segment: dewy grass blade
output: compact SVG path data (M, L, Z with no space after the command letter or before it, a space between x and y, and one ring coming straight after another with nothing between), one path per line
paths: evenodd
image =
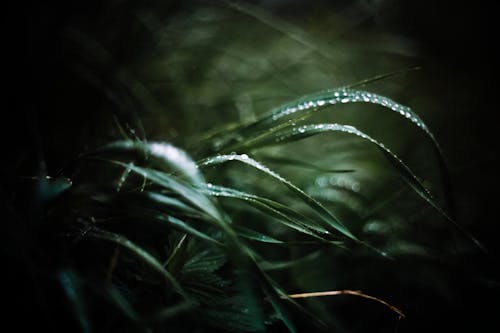
M276 201L263 197L226 187L208 184L208 186L200 190L209 195L219 197L231 198L244 201L265 213L280 220L280 222L292 229L324 241L328 240L324 237L330 233L324 228L308 217Z
M410 108L400 104L386 97L365 91L340 88L306 96L299 99L283 105L273 110L262 118L244 128L241 132L244 136L249 135L255 136L255 131L265 131L275 126L291 116L297 117L300 115L307 115L309 111L318 111L324 109L329 106L339 104L356 103L358 102L376 104L380 105L401 115L408 119L422 129L435 142L435 138L426 125L417 114L413 112Z
M176 179L170 175L160 171L149 168L146 168L128 164L118 161L111 161L114 163L130 169L132 171L146 178L152 182L179 195L184 199L195 207L206 213L215 221L219 224L225 224L226 222L219 211L209 199L198 191L191 185Z
M159 169L172 170L186 177L192 184L199 184L205 182L194 161L190 158L188 154L181 149L165 142L152 142L146 143L139 141L125 140L111 143L99 149L91 155L104 156L110 155L123 157L126 159L134 159L147 161L151 165L156 165Z
M241 127L231 133L232 137L238 138L238 140L231 140L226 143L226 146L220 147L219 151L236 151L241 147L245 146L248 142L258 141L260 137L270 133L276 132L286 127L294 126L294 121L303 120L312 115L314 112L323 110L333 105L352 103L364 103L377 104L406 118L420 128L431 140L436 153L442 178L446 202L453 214L454 202L450 178L446 161L441 148L434 136L422 119L410 108L398 103L393 100L383 96L373 93L367 91L344 88L339 88L313 94L303 97L274 109L270 112L251 124Z
M284 165L291 167L307 169L324 173L351 173L356 171L352 169L339 169L325 168L302 160L285 157L266 155L263 156L259 155L261 159L265 160L266 162Z
M282 241L267 235L261 233L251 229L240 226L236 226L235 228L238 235L243 238L256 241L265 243L280 244L284 244L286 243Z
M379 148L384 154L388 160L394 166L405 181L425 200L439 213L447 220L457 227L464 235L484 251L486 251L480 242L453 219L449 215L434 198L431 192L424 186L420 180L406 164L394 153L381 143L352 126L337 124L315 124L307 125L297 126L275 134L270 136L262 137L260 142L255 142L253 148L279 144L290 142L302 139L322 133L329 132L342 132L355 135L365 140L370 142Z
M235 154L231 154L227 155L219 155L202 160L199 164L202 167L217 165L232 161L240 162L250 166L270 176L284 185L296 194L310 207L315 211L324 223L326 227L333 231L338 231L343 235L353 240L358 241L358 239L327 209L319 202L300 189L300 188L270 169L245 154L241 155Z

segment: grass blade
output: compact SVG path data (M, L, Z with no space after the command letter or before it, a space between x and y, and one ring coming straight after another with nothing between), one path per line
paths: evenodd
M129 168L131 171L143 176L143 177L165 189L174 192L194 207L199 209L211 217L213 221L217 222L220 226L226 224L227 222L219 211L207 197L198 191L191 185L176 179L172 176L163 172L154 169L127 164L119 161L111 161L114 163L120 165L125 168Z
M341 132L355 135L373 144L382 151L388 160L396 169L403 179L414 189L416 193L429 203L432 207L448 221L452 223L455 227L482 250L486 252L486 250L478 240L454 220L441 206L434 198L432 194L423 184L420 180L406 164L394 153L381 143L352 126L337 124L314 124L312 125L306 125L298 126L270 135L262 137L261 140L253 143L252 148L263 147L265 146L286 143L302 139L322 133L329 132Z
M205 159L198 164L203 167L204 167L222 164L227 162L234 161L240 162L250 166L270 176L287 187L299 197L310 207L314 210L324 223L326 227L333 231L337 231L349 238L357 241L357 239L335 216L320 203L295 185L275 172L245 154L241 155L235 154L231 154L227 155L219 155Z
M82 332L87 333L91 332L92 330L89 322L85 304L83 298L81 287L81 282L72 270L64 270L59 273L58 278L66 296L70 302L73 307L75 315L76 316Z
M204 189L201 190L208 195L219 197L233 198L234 199L242 200L265 213L280 220L286 226L305 234L312 236L321 240L327 240L323 237L329 234L327 230L308 217L280 203L270 199L230 188L210 184Z
M88 232L88 235L96 238L105 240L114 243L123 247L130 251L147 264L153 269L162 275L181 296L188 300L188 296L187 296L178 282L163 266L157 259L145 250L132 242L125 237L117 234L93 227L92 230Z
M238 226L234 229L236 229L238 235L243 238L256 241L265 243L280 244L284 244L285 242L276 239L270 236L263 234L251 229L240 226Z
M116 159L117 156L127 160L147 161L149 165L154 166L162 170L171 170L184 176L193 184L199 184L205 182L195 163L186 152L166 142L151 142L147 143L140 141L125 140L111 143L97 150L92 155L107 157L112 156Z
M218 151L236 151L241 147L255 140L260 140L260 136L280 131L280 130L290 126L295 126L294 122L298 120L303 120L312 115L314 112L323 110L333 105L351 103L367 103L379 105L404 117L413 123L422 130L430 138L437 156L442 179L446 203L453 214L454 208L454 203L453 194L450 177L446 161L442 150L435 137L424 122L412 109L386 97L366 91L349 89L344 87L317 93L306 96L285 104L273 110L256 121L248 125L241 127L230 133L231 140L227 140L226 145L218 148Z

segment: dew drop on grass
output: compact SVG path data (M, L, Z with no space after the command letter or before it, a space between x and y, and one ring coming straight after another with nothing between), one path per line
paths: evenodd
M324 176L320 176L316 178L315 182L318 187L326 187L328 184L328 178Z
M121 192L120 191L129 175L133 166L133 165L131 162L123 172L117 184L116 189L117 192Z

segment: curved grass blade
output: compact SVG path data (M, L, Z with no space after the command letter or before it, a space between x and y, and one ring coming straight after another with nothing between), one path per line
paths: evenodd
M281 106L275 109L260 119L242 129L240 133L244 136L250 135L255 137L256 132L268 131L291 116L298 117L308 117L312 112L322 110L331 105L353 103L360 102L380 105L401 115L413 122L427 134L431 138L435 145L439 146L433 135L419 116L408 107L400 104L386 97L366 91L358 90L354 90L343 88L339 88L306 96Z
M82 332L87 333L92 331L90 324L88 315L83 297L80 278L71 270L67 269L59 272L58 277L61 285L66 296L70 302L74 310L74 313L77 319L80 326Z
M303 97L274 109L270 112L251 124L242 127L230 133L230 137L238 139L226 140L226 146L216 147L218 151L232 151L237 150L249 142L256 140L260 140L260 136L276 132L284 128L295 125L294 121L305 119L313 114L314 112L322 110L332 105L341 104L362 102L380 105L387 109L397 113L409 120L421 129L431 140L438 159L446 203L453 214L454 210L454 203L452 187L447 165L444 155L440 146L432 133L420 117L408 107L398 103L393 100L383 96L362 90L354 90L346 88L339 88L313 94Z
M354 83L349 84L343 87L343 88L348 89L350 89L362 86L373 83L378 81L387 79L396 76L400 75L405 74L411 71L417 71L422 69L422 67L420 66L413 66L411 67L410 67L394 71L381 74L370 77Z
M400 318L405 318L406 316L401 310L387 302L379 298L369 295L365 294L360 291L350 290L336 290L332 291L318 292L313 292L294 294L290 294L286 296L293 299L302 298L321 297L328 296L347 295L351 295L368 299L372 300L381 304L385 306L397 314Z
M424 186L420 180L406 164L394 153L381 143L352 126L337 124L315 124L313 125L307 125L297 126L270 136L263 137L260 142L255 142L252 148L285 143L302 139L322 133L329 132L342 132L355 135L373 144L382 151L390 163L394 166L405 181L425 200L440 214L447 220L452 223L455 227L480 248L484 251L486 251L480 242L453 219L448 214L437 202L430 191Z
M259 267L260 277L262 281L262 285L264 290L268 296L271 295L270 301L278 315L291 331L294 327L288 315L280 301L286 301L291 304L294 308L298 310L313 321L313 323L319 327L325 328L328 326L323 321L312 314L303 307L293 299L289 297L285 291L265 272ZM290 324L291 328L287 326ZM277 297L276 299L273 297Z
M130 206L130 203L134 203L134 206L153 210L171 215L191 218L204 219L206 220L211 218L206 213L190 205L178 198L155 191L135 191L124 193L117 193L108 189L103 190L96 187L91 187L87 186L85 189L88 193L92 191L91 199L102 204L111 205L121 210Z
M280 129L284 126L294 125L293 121L288 123L283 124L288 119L304 119L310 116L316 111L320 111L332 105L351 103L367 103L380 105L389 110L393 111L409 120L422 130L430 139L433 145L437 157L442 180L445 199L447 205L454 214L454 201L450 175L444 154L439 144L433 134L421 118L410 108L398 103L391 99L383 96L366 91L349 89L350 88L343 88L335 89L308 95L279 107L273 110L262 118L240 130L239 134L243 141L247 141L248 137L258 139L257 137L270 131L275 131L274 128ZM231 149L236 149L237 145L231 147Z
M109 221L116 221L135 220L139 220L156 222L171 226L178 230L186 233L198 238L220 246L224 245L217 240L198 230L192 227L185 222L173 216L168 215L156 214L149 212L141 211L141 213L136 215L129 215L125 217L113 217L106 220Z
M145 318L144 322L149 323L159 323L163 322L184 312L192 310L196 308L196 304L191 301L183 301L178 304L158 310L150 315L149 317Z
M237 233L240 237L256 241L265 243L280 244L285 244L285 242L276 239L272 237L242 226L239 226L235 227Z
M351 173L356 171L352 169L335 169L325 168L312 163L307 162L303 160L296 159L285 157L266 155L260 157L265 161L271 163L279 164L288 166L312 170L324 173Z
M165 142L150 142L146 143L141 141L124 140L111 143L95 151L90 155L118 156L128 160L132 159L146 161L150 164L166 170L172 170L186 177L192 184L199 184L205 182L195 163L185 151Z
M322 253L320 249L319 251L315 251L302 257L296 258L292 260L284 261L264 261L259 262L260 268L264 271L266 271L288 269L302 263L318 259Z
M105 193L99 193L92 198L102 203L113 204L119 207L125 207L125 210L119 208L120 216L106 218L105 221L122 221L126 220L141 221L149 221L171 226L183 232L218 245L223 245L223 244L204 233L191 226L176 216L194 217L198 219L211 221L213 219L202 210L198 210L175 198L170 197L157 192L148 191L144 192L140 192L116 195L116 193L109 195Z
M230 188L209 184L208 186L200 191L212 196L231 198L245 201L254 207L260 210L264 213L279 219L284 225L300 232L324 241L327 240L323 237L329 234L327 230L308 217L280 203L270 199Z
M182 288L179 283L163 266L157 259L145 250L132 242L125 237L117 234L100 229L94 228L86 234L92 237L105 240L114 243L123 247L129 250L144 262L150 267L159 273L169 282L176 292L180 294L184 299L188 300L189 298Z
M276 291L271 284L267 281L263 282L265 283L261 283L261 287L264 293L271 304L276 314L286 326L288 330L292 333L296 333L297 331L288 313L281 303L281 301ZM262 279L266 279L266 275L262 273Z
M143 192L139 192L138 195L146 199L148 203L148 207L153 208L157 210L165 212L165 211L170 212L174 211L178 214L183 216L192 217L202 218L206 217L206 214L188 205L182 201L178 199L165 195L161 193L150 191Z
M114 163L130 169L131 171L143 176L150 181L164 188L177 194L194 207L199 209L212 218L212 220L220 225L224 225L228 222L214 205L207 197L198 191L192 186L165 173L154 169L136 166L117 161L111 161Z
M248 165L270 176L284 185L297 195L310 207L314 210L324 223L326 227L333 231L338 231L343 235L353 240L358 241L358 240L336 217L319 202L310 196L298 187L275 172L245 154L241 155L235 154L231 154L227 155L219 155L202 160L199 165L203 167L217 165L232 161L240 162Z
M108 297L118 309L120 309L125 316L133 322L137 324L140 320L140 315L136 312L132 306L122 293L115 287L111 285L105 290Z

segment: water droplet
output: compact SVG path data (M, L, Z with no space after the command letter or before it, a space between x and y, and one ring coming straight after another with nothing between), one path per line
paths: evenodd
M318 187L326 187L328 184L328 178L325 176L321 176L316 178L315 182Z
M351 100L348 98L343 98L339 101L341 101L341 103L347 103Z
M243 154L239 157L241 157L241 159L245 160L249 158L250 157L246 154Z
M131 162L123 172L117 184L116 191L119 192L120 192L121 189L129 175L133 166L133 165Z
M317 101L317 103L318 106L322 106L326 103L325 102L324 100L321 100Z
M355 192L359 192L360 190L360 184L357 182L353 182L351 185L351 190Z

